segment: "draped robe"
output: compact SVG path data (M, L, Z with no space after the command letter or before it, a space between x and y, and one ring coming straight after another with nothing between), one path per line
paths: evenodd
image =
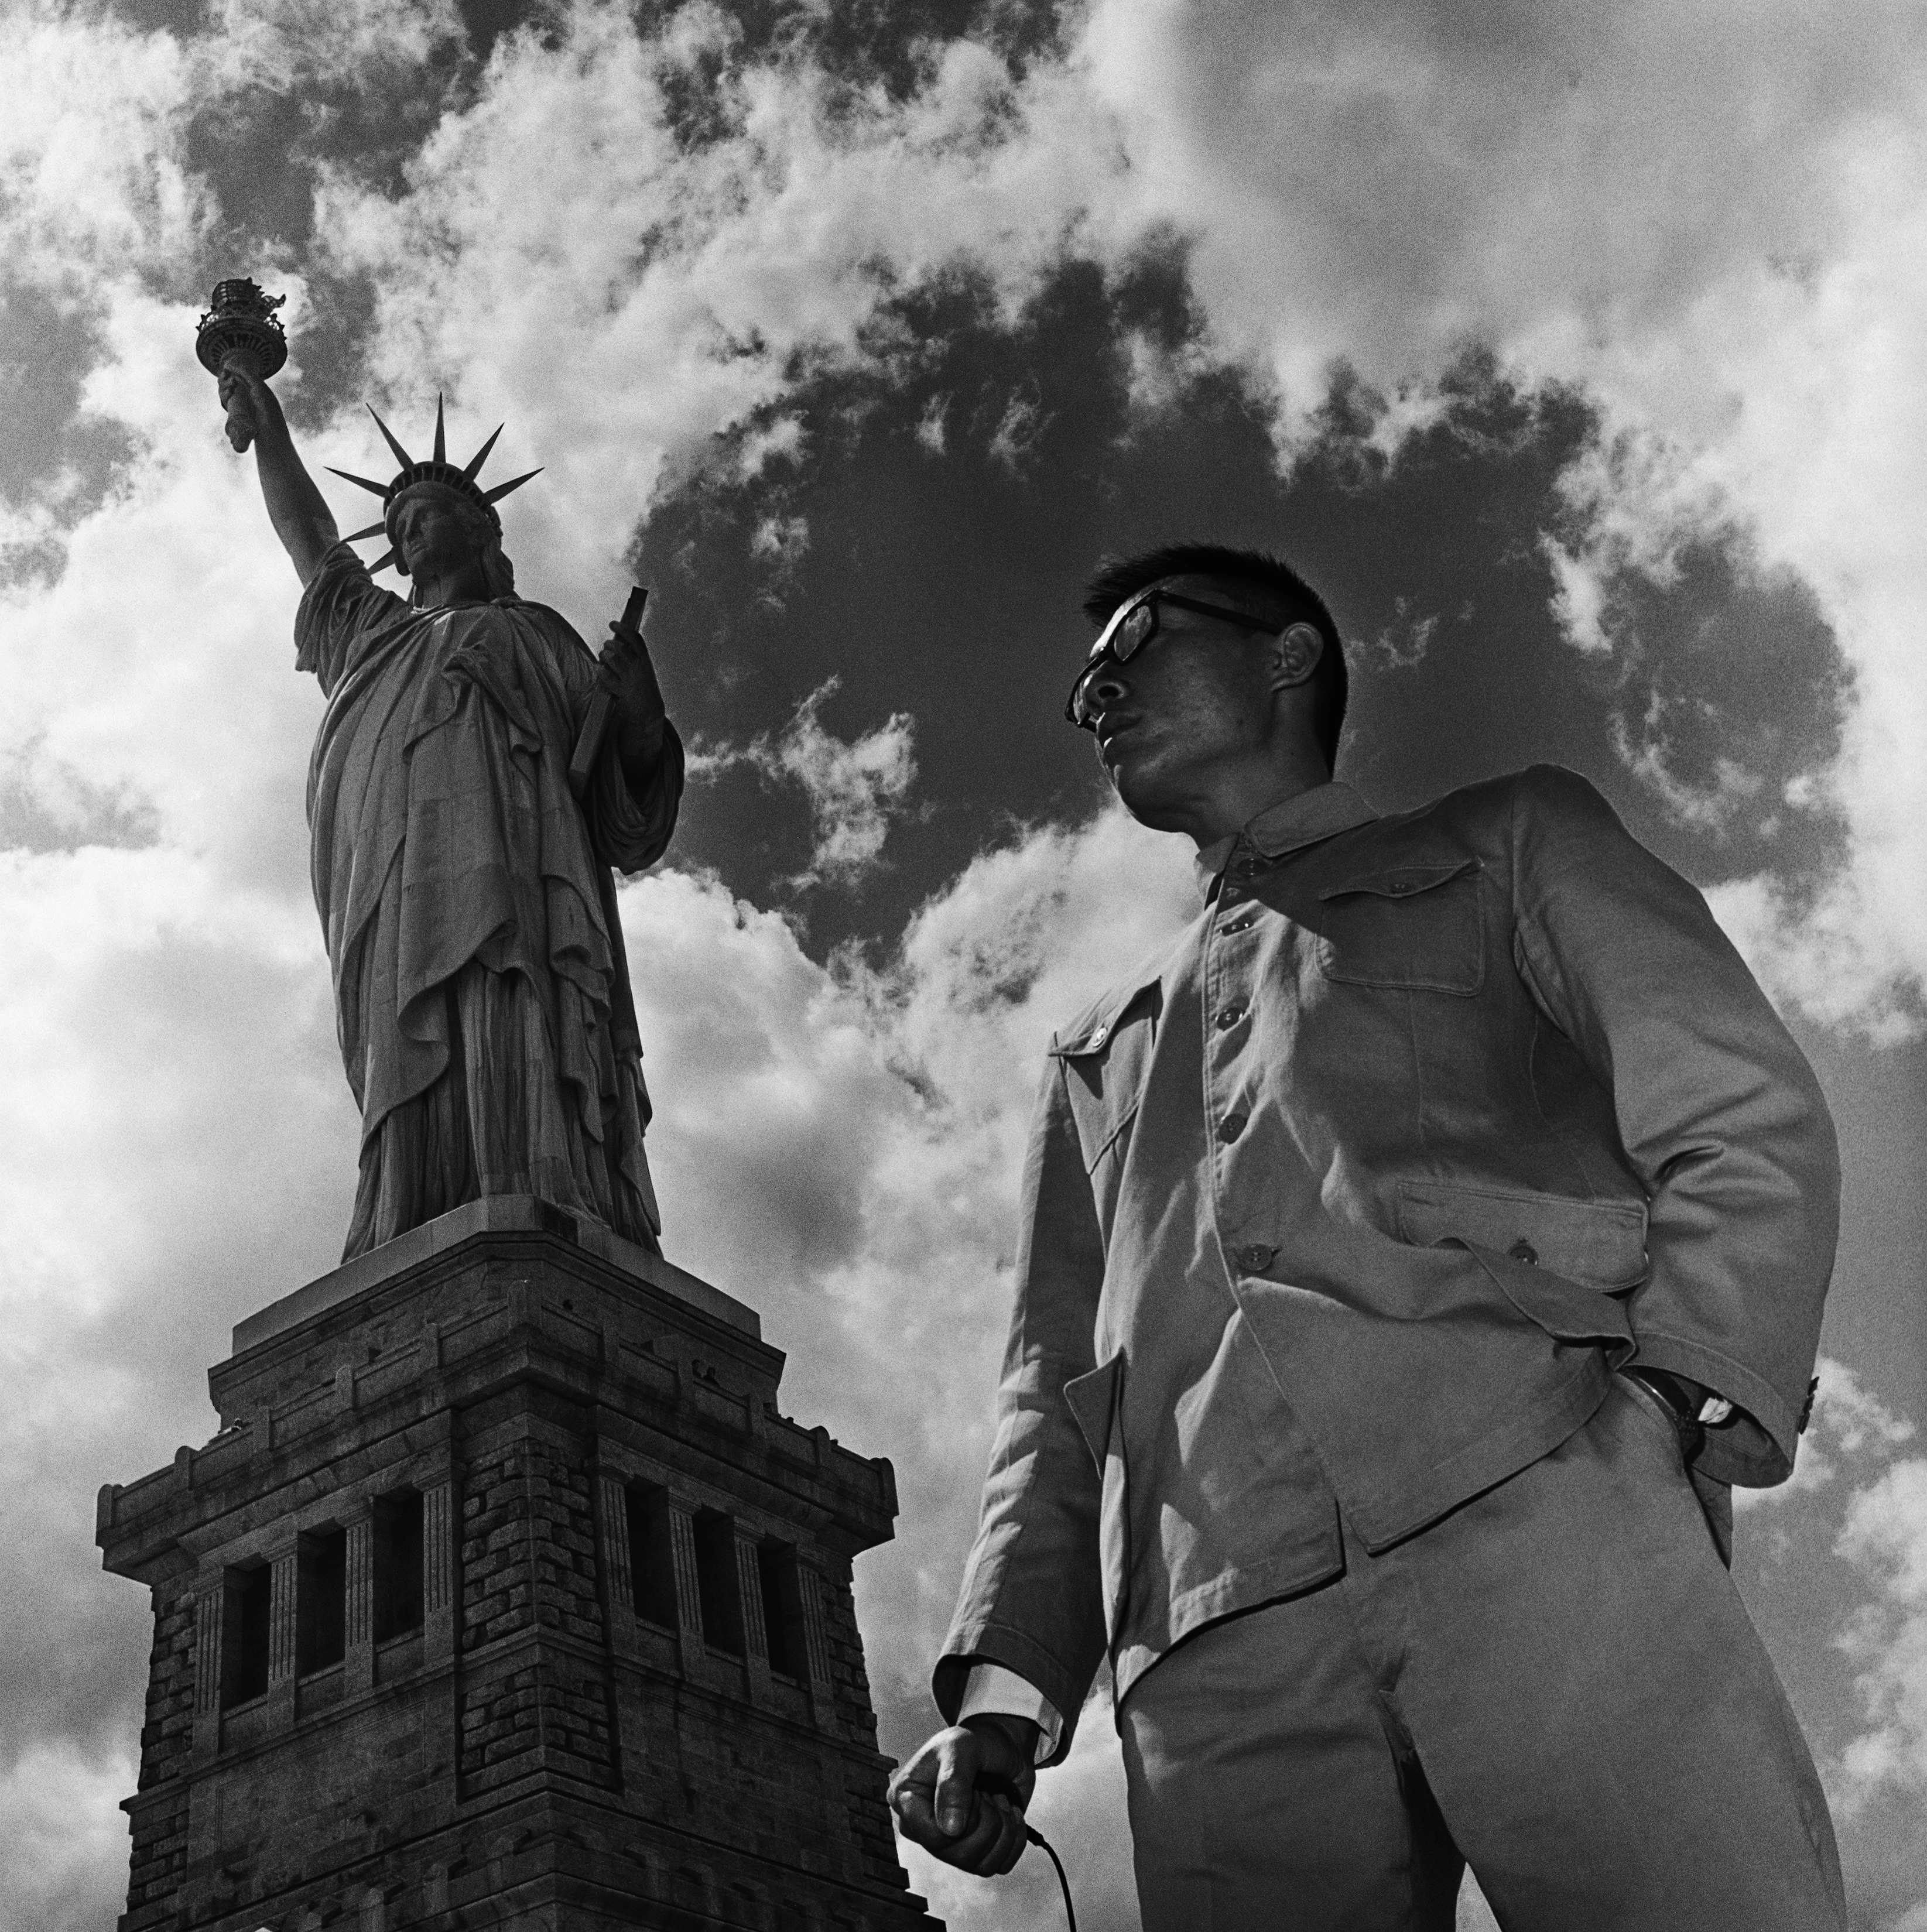
M304 594L296 620L297 667L317 675L328 704L311 758L308 796L314 889L329 954L344 1063L362 1117L359 1184L344 1260L470 1199L497 1193L534 1193L653 1247L661 1228L643 1143L650 1111L611 869L636 872L659 857L673 832L683 782L683 750L665 720L662 752L638 790L617 757L611 728L581 801L570 790L567 770L597 676L590 649L556 611L514 597L422 610L379 587L345 543L332 550Z

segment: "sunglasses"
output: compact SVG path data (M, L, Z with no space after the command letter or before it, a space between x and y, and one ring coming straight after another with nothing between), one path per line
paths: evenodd
M1279 636L1287 626L1228 605L1204 602L1154 586L1120 606L1094 644L1074 684L1064 711L1067 721L1083 730L1095 728L1085 696L1091 676L1105 662L1122 666L1144 649L1159 634L1159 608L1164 604L1230 621L1248 630L1270 636Z

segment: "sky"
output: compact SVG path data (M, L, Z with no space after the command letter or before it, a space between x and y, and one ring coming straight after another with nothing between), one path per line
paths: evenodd
M857 1567L860 1610L884 1748L902 1754L934 1721L926 1682L959 1580L987 1446L1030 1099L1052 1028L1174 933L1196 906L1183 843L1135 826L1060 706L1087 637L1079 586L1101 554L1191 537L1274 548L1327 595L1353 666L1352 721L1339 767L1382 810L1540 758L1591 778L1637 834L1702 887L1811 1058L1840 1124L1845 1219L1823 1338L1820 1395L1792 1481L1742 1501L1735 1574L1821 1763L1843 1846L1855 1932L1927 1932L1927 16L1895 0L1496 5L1450 10L1354 0L0 0L0 1932L105 1932L120 1907L148 1640L143 1592L103 1574L92 1504L215 1426L204 1373L233 1323L325 1270L338 1256L353 1193L357 1124L308 879L304 790L322 700L293 669L296 584L196 360L194 328L216 280L251 274L286 294L290 362L277 385L311 464L386 475L371 402L406 441L427 441L437 398L461 456L505 422L490 476L544 473L503 506L524 592L596 638L641 581L671 714L692 752L681 826L665 860L623 890L669 1256L758 1309L788 1356L784 1401L899 1472L897 1539ZM1091 1932L1135 1932L1115 1742L1094 1710L1034 1814L1064 1852ZM1055 1887L1034 1856L997 1886L910 1855L915 1886L959 1932L1054 1926ZM344 528L359 494L323 478Z

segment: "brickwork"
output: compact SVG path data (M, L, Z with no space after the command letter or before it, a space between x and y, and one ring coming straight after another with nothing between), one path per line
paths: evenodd
M744 1932L938 1932L908 1888L881 1801L885 1783L851 1594L851 1556L889 1534L895 1494L890 1474L776 1412L780 1357L756 1339L753 1318L702 1285L608 1268L551 1235L508 1240L491 1234L329 1302L220 1366L210 1379L227 1428L154 1477L102 1493L100 1537L110 1568L153 1586L155 1625L125 1932L300 1932L309 1926L437 1932L512 1924L536 1932L738 1927ZM238 1695L242 1580L269 1568L265 1693ZM770 1550L796 1568L789 1675L771 1670L759 1564ZM624 1499L634 1490L658 1510L648 1616L638 1615ZM392 1533L371 1526L420 1521L419 1568L395 1581ZM317 1577L347 1598L317 1621ZM298 1632L337 1630L338 1660ZM296 1554L334 1548L332 1568ZM419 1604L398 1630L395 1603Z
M155 1636L150 1654L150 1672L141 1743L139 1788L145 1792L173 1774L191 1748L194 1720L197 1613L192 1592L158 1588L153 1592Z
M182 1786L134 1809L131 1821L129 1900L131 1914L147 1905L170 1899L179 1888L188 1861L188 1792Z
M873 1747L875 1741L875 1724L861 1640L855 1618L851 1570L847 1561L821 1574L820 1594L830 1678L839 1719L851 1737Z

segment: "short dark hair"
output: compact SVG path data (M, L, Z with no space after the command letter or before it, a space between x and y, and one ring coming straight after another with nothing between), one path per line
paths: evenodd
M1349 680L1343 644L1328 607L1317 592L1291 566L1271 554L1199 543L1163 546L1127 558L1106 556L1088 583L1082 608L1094 625L1100 628L1127 599L1163 578L1178 576L1206 576L1264 590L1283 605L1289 622L1309 622L1323 640L1324 650L1311 681L1313 732L1328 770L1334 770L1348 700Z

